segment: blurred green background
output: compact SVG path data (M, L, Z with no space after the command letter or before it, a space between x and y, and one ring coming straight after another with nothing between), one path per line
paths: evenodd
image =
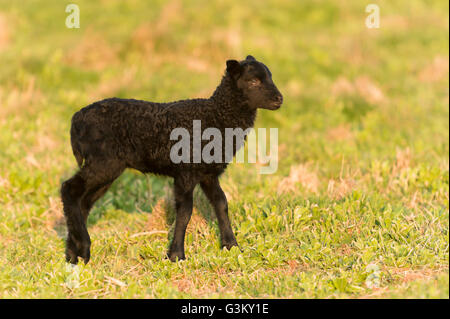
M370 29L365 26L366 1L175 1L75 1L80 10L80 29L70 29L65 26L67 1L0 1L0 298L46 297L55 298L203 298L207 297L328 298L378 297L383 298L448 298L449 94L449 10L447 1L369 1L380 7L380 29ZM133 171L126 172L90 213L89 229L93 243L91 263L72 269L64 263L65 226L59 195L59 184L77 170L69 142L70 118L75 111L95 101L112 96L162 102L195 97L208 97L219 83L227 58L242 59L250 53L269 67L286 102L277 112L259 111L256 127L276 127L279 131L279 169L274 175L260 175L256 164L232 164L221 179L228 198L232 223L242 250L220 251L217 223L205 198L197 190L195 208L186 240L187 261L173 264L164 259L174 218L170 181L162 177L144 176Z

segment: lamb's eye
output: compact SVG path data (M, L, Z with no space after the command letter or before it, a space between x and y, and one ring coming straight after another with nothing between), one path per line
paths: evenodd
M256 86L260 84L261 83L260 80L257 79L253 79L249 81L249 84L252 86Z

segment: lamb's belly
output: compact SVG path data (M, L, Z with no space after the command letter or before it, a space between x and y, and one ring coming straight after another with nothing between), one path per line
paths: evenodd
M221 175L226 168L227 163L186 163L170 163L158 161L148 161L142 168L136 168L144 173L150 173L162 175L170 176L174 177L183 174L190 174L197 175L200 177L204 175Z

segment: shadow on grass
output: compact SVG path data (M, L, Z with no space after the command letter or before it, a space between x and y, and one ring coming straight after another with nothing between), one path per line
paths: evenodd
M169 242L172 238L176 215L173 192L173 180L170 178L147 174L145 175L133 170L127 170L113 183L111 187L102 198L97 201L91 211L88 220L88 228L94 225L103 218L108 210L120 210L129 213L152 213L156 205L162 200L165 217L165 221L169 228L168 236ZM194 192L194 208L206 221L209 227L215 230L217 237L219 234L216 219L213 209L209 202L198 185ZM54 228L59 234L66 233L64 217L62 222L57 222ZM61 182L67 178L62 178Z
M165 196L165 193L170 183L170 179L152 175L145 175L133 170L127 170L115 181L111 187L101 199L96 202L90 213L88 221L88 227L96 224L104 215L109 209L121 210L130 213L151 213L155 204L157 203L159 199Z

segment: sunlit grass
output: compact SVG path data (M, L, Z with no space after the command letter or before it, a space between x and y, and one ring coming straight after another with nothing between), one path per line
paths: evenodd
M442 1L380 1L381 29L366 29L364 3L323 1L222 1L206 4L202 1L102 1L102 5L80 0L81 29L65 28L65 4L58 1L29 1L22 3L0 1L0 237L0 297L101 298L357 298L448 298L449 186L448 4ZM128 170L94 207L88 222L92 243L91 263L72 268L64 262L65 225L59 195L60 183L77 171L69 140L70 118L75 111L96 100L113 96L160 101L209 96L218 84L228 58L241 58L250 53L270 67L275 81L286 101L278 112L260 111L256 126L279 128L279 168L273 176L261 175L253 164L232 164L220 180L229 200L230 216L241 250L220 251L218 225L204 196L196 189L195 208L186 239L186 262L172 263L164 258L171 237L174 214L171 181L162 177L146 176Z

